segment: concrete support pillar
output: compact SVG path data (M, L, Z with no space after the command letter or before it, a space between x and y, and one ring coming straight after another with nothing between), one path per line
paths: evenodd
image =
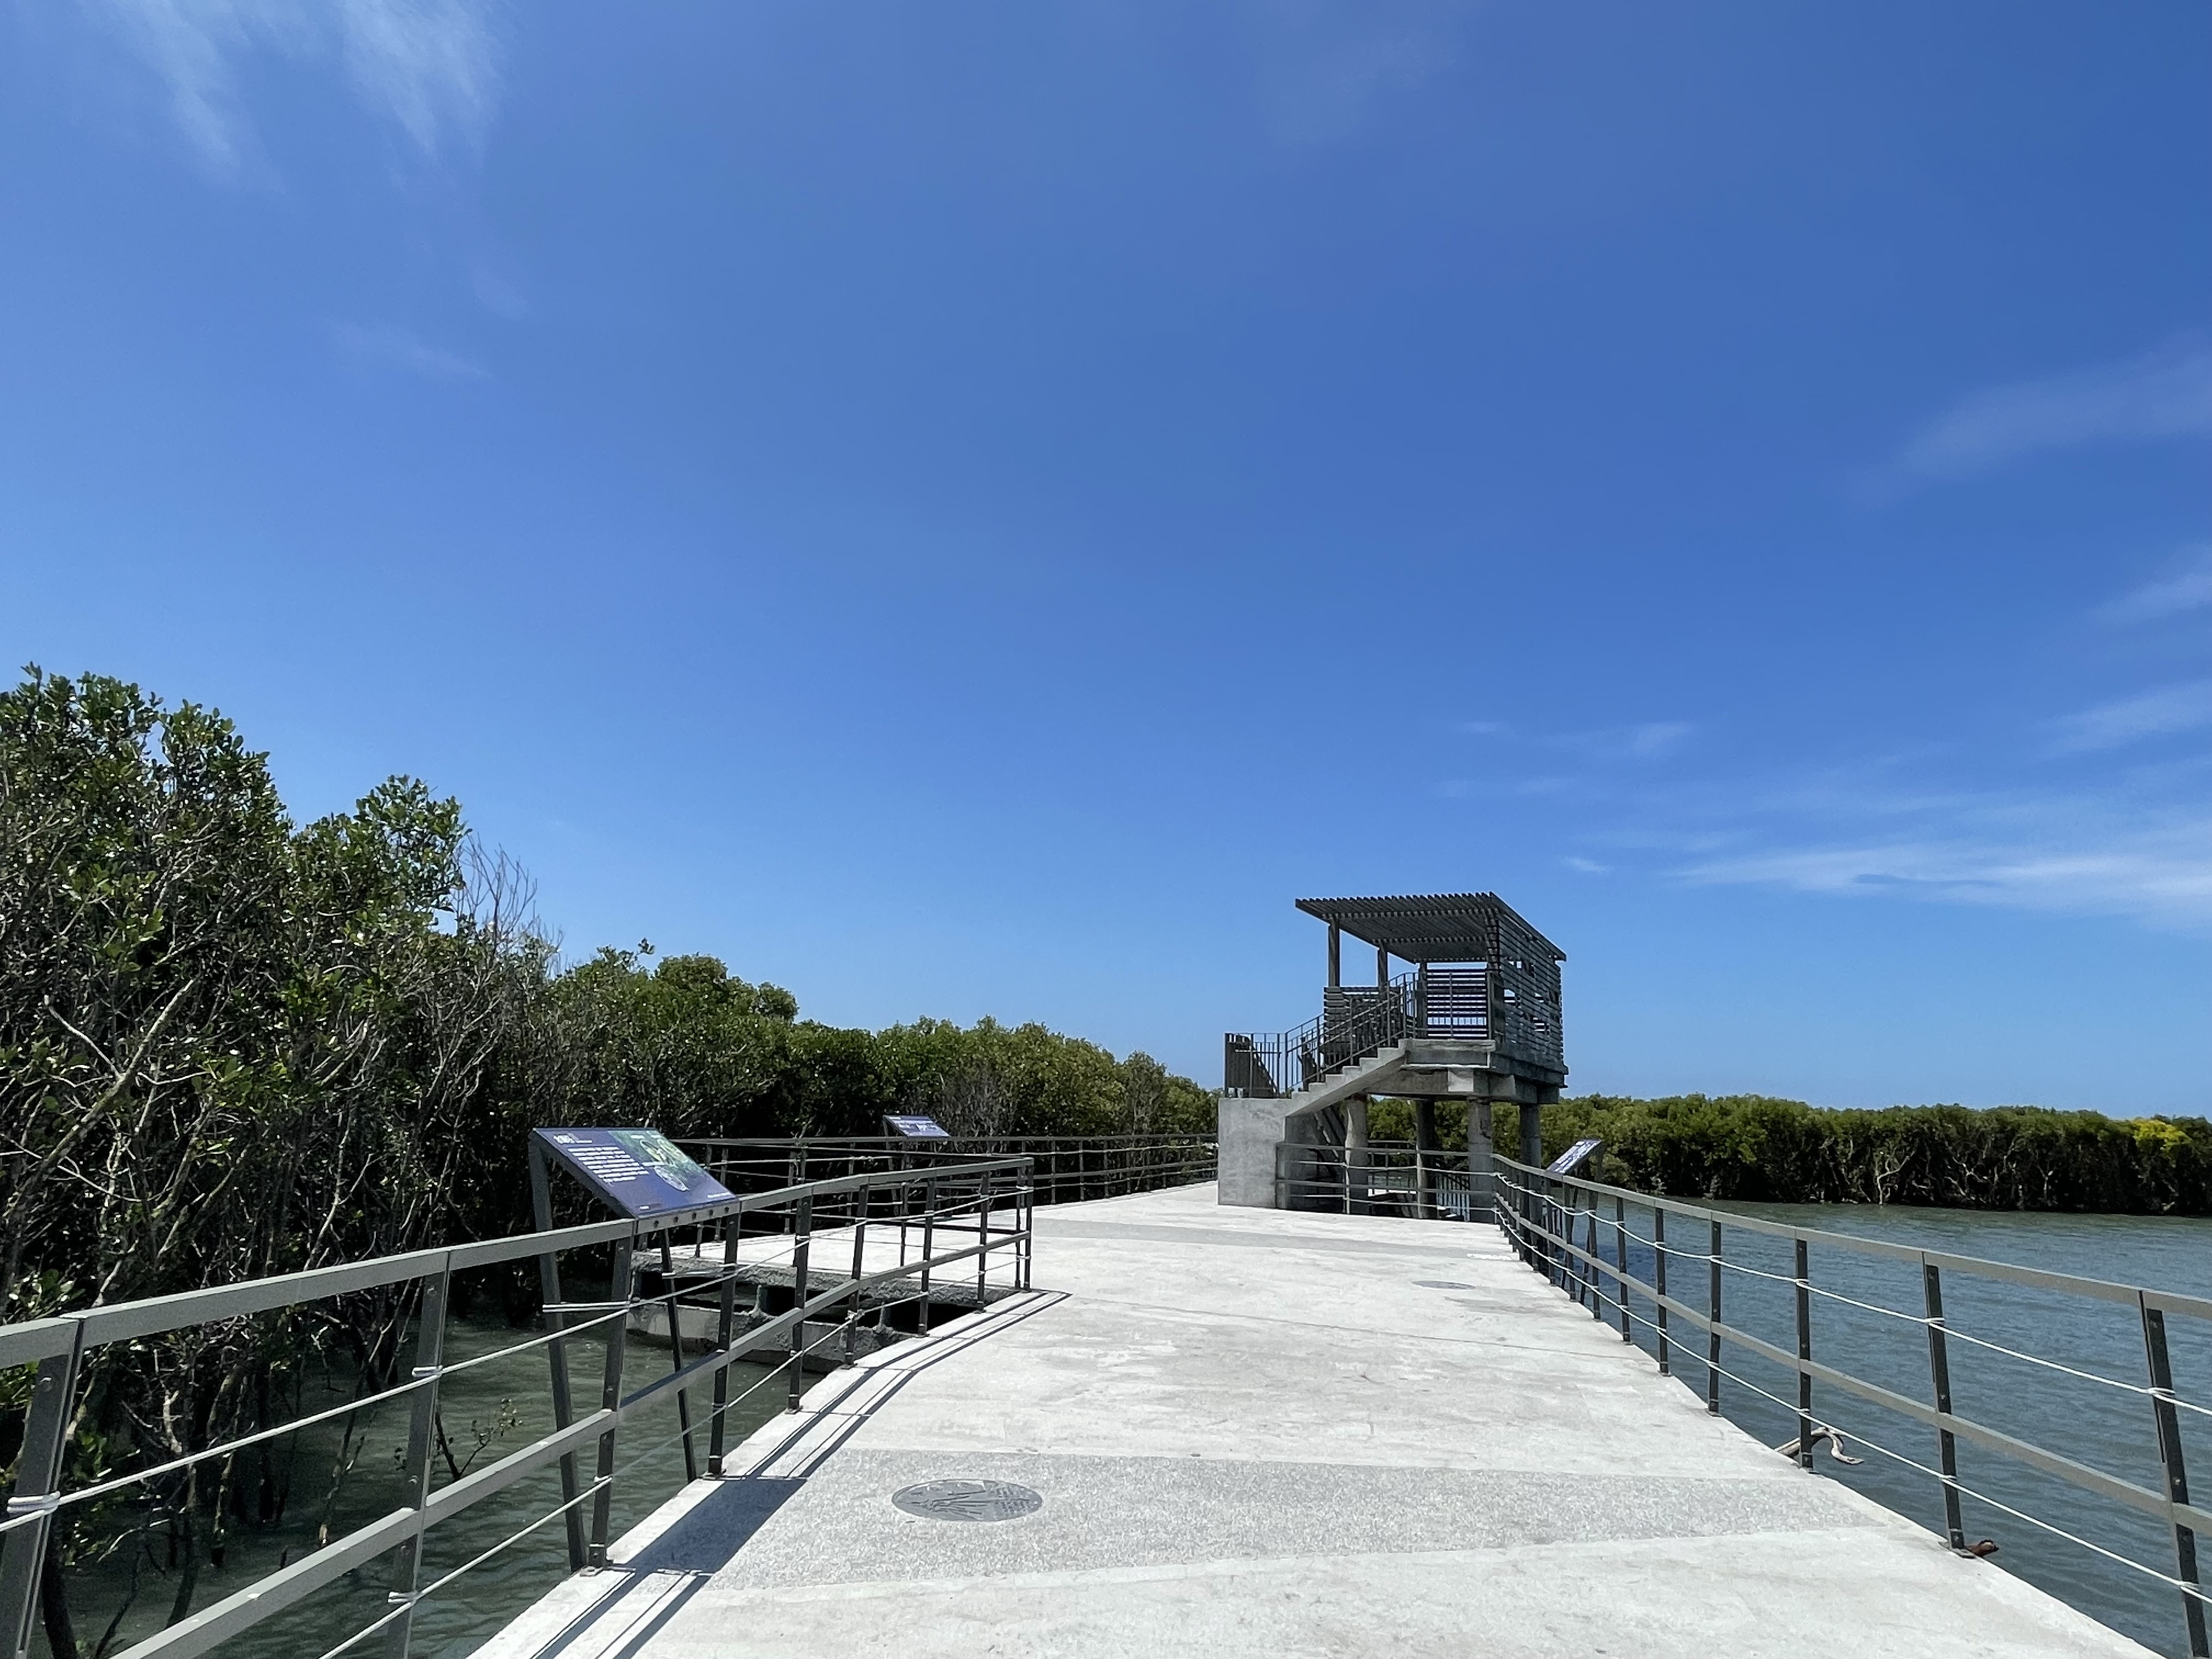
M1492 1134L1493 1107L1491 1102L1485 1100L1469 1102L1468 1122L1468 1146L1471 1212L1474 1219L1486 1219L1492 1217L1495 1187Z
M1367 1149L1370 1142L1368 1097L1362 1095L1346 1103L1346 1179L1345 1207L1347 1212L1367 1213L1367 1172L1370 1164Z
M1442 1151L1436 1124L1436 1104L1431 1099L1414 1103L1417 1188L1417 1212L1422 1218L1434 1219L1437 1214L1436 1192L1437 1160L1433 1155Z

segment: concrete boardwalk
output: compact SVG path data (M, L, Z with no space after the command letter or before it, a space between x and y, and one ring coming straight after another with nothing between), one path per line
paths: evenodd
M2148 1652L1986 1563L1954 1559L1934 1535L1758 1445L1517 1262L1491 1227L1217 1207L1212 1186L1037 1211L1034 1293L1011 1298L824 1379L730 1462L737 1478L696 1483L621 1542L615 1568L569 1579L480 1652L487 1659L721 1659L727 1656L2046 1656L2080 1659ZM893 1507L896 1489L950 1477L1016 1481L1043 1496L1036 1513L997 1523L927 1520Z

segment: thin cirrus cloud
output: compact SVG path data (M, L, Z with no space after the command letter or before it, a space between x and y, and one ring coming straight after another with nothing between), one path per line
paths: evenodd
M337 344L346 356L365 366L396 368L427 380L450 381L479 380L489 378L486 368L466 358L430 345L409 331L391 324L368 329L349 323L336 330Z
M1470 736L1510 739L1598 761L1653 761L1677 753L1694 735L1697 728L1688 721L1659 720L1577 732L1547 733L1519 732L1504 722L1491 720L1462 721L1460 731Z
M2085 753L2112 749L2152 738L2179 733L2212 726L2212 678L2179 684L2096 706L2053 722L2053 750L2061 754Z
M164 84L172 117L199 162L219 177L234 177L258 149L240 94L240 67L253 53L266 51L302 59L336 58L362 104L397 127L424 160L480 138L497 98L497 45L485 0L336 0L320 6L306 0L82 0L88 10L109 27Z
M2178 337L2142 356L2085 370L1995 387L1966 398L1918 433L1895 459L1894 471L1922 479L1949 479L1984 472L2035 453L2082 446L2212 434L2212 343L2198 334Z
M2212 927L2212 815L2201 811L2145 817L2121 825L2085 813L2070 823L2058 812L2034 835L1978 832L1968 825L1917 837L1752 852L1706 860L1677 872L1681 878L1699 884L1759 885L1837 896L1887 896L2043 910L2119 915L2159 927L2198 931Z
M2118 625L2148 623L2212 606L2212 544L2191 550L2175 573L2133 589L2100 609L2096 615L2103 621Z

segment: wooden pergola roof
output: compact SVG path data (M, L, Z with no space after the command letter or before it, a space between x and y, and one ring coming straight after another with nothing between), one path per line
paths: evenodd
M1297 900L1297 908L1340 927L1344 933L1412 963L1484 961L1501 952L1517 932L1559 962L1566 957L1493 893Z

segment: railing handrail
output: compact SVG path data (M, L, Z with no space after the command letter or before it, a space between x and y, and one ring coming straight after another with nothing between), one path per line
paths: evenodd
M1492 1213L1524 1260L1603 1320L1616 1309L1623 1342L1632 1341L1632 1319L1652 1334L1661 1373L1669 1371L1670 1319L1704 1334L1705 1352L1691 1356L1705 1370L1707 1412L1719 1413L1723 1376L1796 1416L1796 1461L1810 1468L1814 1431L1838 1432L1813 1410L1816 1382L1937 1432L1937 1468L1860 1434L1862 1444L1940 1483L1950 1547L1966 1554L1960 1499L1966 1496L2167 1585L2181 1596L2191 1655L2212 1653L2197 1558L2197 1536L2212 1529L2212 1510L2189 1500L2179 1412L2212 1416L2212 1408L2182 1398L2174 1389L2164 1315L2212 1320L2212 1299L1783 1223L1552 1171L1503 1157L1493 1159L1500 1189ZM1948 1345L1956 1340L2144 1397L2153 1408L2163 1492L2106 1472L1964 1415L1954 1409ZM2132 1307L2142 1325L2148 1384L2087 1372L1954 1328L1945 1317L1942 1285L1947 1272ZM1966 1486L1958 1471L1954 1443L1962 1440L2167 1525L2175 1540L2176 1571L2166 1572ZM1926 1402L1814 1358L1809 1306L1816 1294L1919 1325L1926 1333L1932 1401ZM1918 1268L1924 1295L1924 1316L1869 1304L1812 1283L1809 1245L1844 1254L1911 1264ZM1723 1270L1729 1267L1796 1288L1796 1353L1723 1319ZM1793 1242L1794 1273L1769 1273L1724 1258L1724 1229L1730 1227ZM1724 1342L1795 1375L1797 1399L1787 1401L1722 1365ZM1707 1304L1704 1310L1666 1291L1668 1260L1705 1268ZM1705 1223L1704 1249L1689 1237L1666 1238L1669 1218ZM1630 1237L1653 1250L1650 1281L1629 1270ZM1626 1221L1631 1204L1654 1215L1651 1239L1632 1234ZM1633 1313L1632 1294L1650 1304L1649 1319ZM1614 1259L1607 1260L1602 1235L1610 1235ZM1601 1220L1600 1200L1610 1200L1611 1214Z
M1212 1130L1107 1134L1021 1135L991 1133L951 1133L945 1139L951 1142L985 1142L993 1145L1146 1145L1167 1143L1212 1145L1216 1138ZM908 1150L930 1150L942 1144L934 1139L912 1139L896 1136L809 1135L794 1137L720 1137L685 1136L674 1138L679 1146L787 1148L829 1146Z
M802 1195L817 1197L883 1186L917 1187L945 1179L947 1172L914 1169L841 1176L751 1194L665 1217L614 1220L441 1247L114 1304L96 1304L52 1317L0 1326L0 1368L22 1364L63 1352L51 1328L83 1325L87 1347L145 1337L428 1277L448 1270L456 1272L626 1239L633 1241L673 1228L701 1225L788 1205ZM1026 1168L1029 1159L1010 1157L956 1166L960 1176Z
M415 1493L409 1504L334 1539L124 1650L118 1659L190 1659L398 1547L393 1607L331 1650L340 1653L380 1630L402 1647L416 1602L466 1568L422 1589L416 1575L423 1531L538 1469L562 1465L564 1501L507 1541L564 1516L570 1526L572 1565L581 1565L580 1504L592 1503L592 1559L604 1556L609 1495L618 1474L613 1464L616 1431L630 1415L675 1392L688 1473L696 1468L690 1389L712 1384L710 1472L719 1468L726 1411L787 1370L794 1405L805 1361L832 1337L809 1337L810 1320L896 1281L917 1279L920 1329L927 1332L932 1273L971 1261L975 1305L985 1305L993 1252L1011 1254L1011 1289L1028 1286L1035 1158L1015 1155L939 1166L842 1174L673 1213L541 1231L166 1295L0 1327L0 1365L37 1364L15 1486L0 1523L0 1650L15 1653L29 1638L50 1530L59 1512L126 1485L155 1481L306 1425L302 1419L230 1437L142 1469L65 1492L61 1481L84 1361L99 1348L400 1283L422 1285L416 1367L406 1378L319 1417L409 1397L415 1419L408 1454ZM552 1355L556 1431L439 1489L429 1482L430 1425L441 1379L459 1370L540 1347ZM546 1331L467 1361L445 1362L443 1338L452 1274L465 1268L613 1243L618 1295L600 1304L547 1296ZM787 1249L793 1273L793 1307L740 1330L733 1324L735 1285L763 1264L738 1257L744 1217L788 1207L795 1224L776 1242ZM695 1228L721 1232L726 1254L720 1273L673 1290L641 1291L632 1270L646 1239ZM673 1366L625 1395L621 1388L623 1332L639 1308L666 1308ZM599 1409L570 1414L566 1388L567 1343L610 1323L605 1397ZM679 1298L720 1291L720 1334L708 1352L686 1364ZM861 1245L869 1226L921 1229L921 1251L886 1267L866 1268ZM730 1368L783 1343L789 1357L734 1399L725 1398ZM842 1231L853 1233L852 1273L808 1257L811 1239ZM927 1212L871 1215L869 1197L920 1188L932 1194ZM578 1492L577 1456L596 1442L599 1469ZM844 1227L817 1200L858 1197ZM856 1310L844 1319L849 1359ZM1000 1206L1011 1212L1012 1225L994 1225Z
M2160 1310L2212 1321L2212 1298L2041 1269L1825 1230L1796 1226L1724 1208L1704 1206L1662 1194L1653 1194L1570 1176L1561 1176L1498 1154L1493 1159L1497 1169L1540 1178L1573 1189L1645 1206L1662 1204L1670 1214L1874 1256L1961 1272L2032 1287L2081 1294L2128 1306L2144 1302ZM1670 1248L1670 1253L1687 1257L1696 1253Z

